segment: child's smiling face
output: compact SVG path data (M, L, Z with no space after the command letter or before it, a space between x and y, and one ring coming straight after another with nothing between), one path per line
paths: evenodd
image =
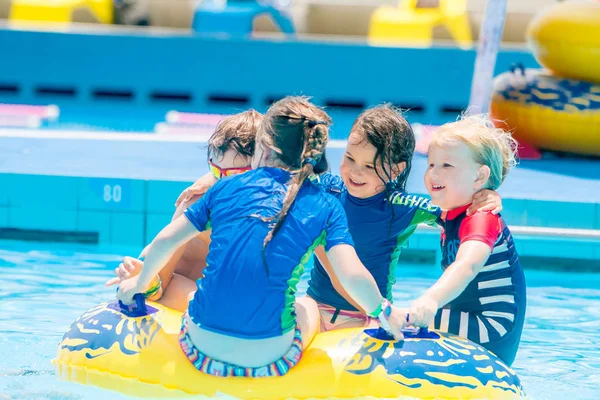
M425 184L434 204L445 210L451 210L470 203L474 194L486 184L489 172L486 177L485 167L475 162L472 152L466 144L457 140L438 145L440 144L430 144L428 155L428 168L425 175Z
M374 166L373 162L377 151L375 147L369 143L367 139L356 133L351 133L348 139L345 153L340 168L340 173L349 193L354 197L363 198L369 198L385 190L385 185L381 178L387 179L387 175L381 165ZM394 179L398 173L392 174L388 167L388 173ZM398 170L399 166L395 169Z

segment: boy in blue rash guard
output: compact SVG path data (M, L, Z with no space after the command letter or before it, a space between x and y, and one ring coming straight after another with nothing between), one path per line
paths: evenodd
M329 116L303 98L290 97L277 102L269 109L257 136L256 151L252 160L253 171L220 180L196 203L181 216L162 230L149 247L145 264L140 274L121 283L117 297L126 304L132 304L134 294L145 291L152 280L177 249L197 234L198 230L212 229L212 239L203 278L198 281L198 288L183 319L180 337L181 348L196 368L205 373L217 376L280 376L298 363L303 350L310 342L318 329L318 320L310 318L316 312L316 304L308 298L295 300L295 288L305 264L316 246L323 245L330 259L334 271L344 289L361 307L380 319L381 323L397 338L402 338L401 328L406 324L406 311L393 307L380 294L374 280L361 263L354 250L343 210L338 202L306 178L328 168L322 156L328 139Z
M443 254L442 266L444 272L439 280L411 305L410 323L421 326L433 324L435 328L462 336L482 345L500 357L507 365L511 365L515 358L523 329L526 305L526 289L525 278L511 234L501 216L482 211L469 216L464 212L469 206L473 193L483 187L495 189L500 186L515 163L514 152L517 146L509 133L503 131L481 116L471 116L451 124L444 125L433 137L429 148L428 167L425 177L425 183L433 201L446 211L441 239Z
M383 105L365 111L354 122L340 169L341 177L325 173L318 178L325 190L338 198L344 207L357 253L377 283L381 294L391 301L397 263L401 250L420 223L432 225L441 222L442 210L432 204L427 198L406 193L405 188L415 144L414 135L410 126L397 109L387 105ZM369 317L341 288L332 272L327 259L321 249L317 250L307 294L318 302L322 331L347 327L365 326L369 324ZM491 190L475 194L472 210L480 208L498 211L500 200L498 195Z

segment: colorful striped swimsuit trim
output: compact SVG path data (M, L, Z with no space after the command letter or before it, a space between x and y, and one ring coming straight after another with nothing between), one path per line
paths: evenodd
M183 316L181 330L179 336L180 345L185 355L194 366L199 371L209 375L225 377L264 377L283 376L300 361L302 354L302 339L299 327L296 325L294 338L291 346L287 353L280 359L270 364L259 367L244 367L231 364L217 360L199 351L192 342L188 332L188 320L187 313Z

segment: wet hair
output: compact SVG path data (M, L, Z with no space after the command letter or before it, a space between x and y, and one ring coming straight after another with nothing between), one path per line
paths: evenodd
M235 151L239 154L246 157L252 157L254 153L257 133L264 116L260 113L253 109L251 109L228 117L219 122L214 132L208 140L208 151L207 158L209 159L214 156L222 156L227 150L231 149Z
M375 147L376 151L373 161L375 172L385 186L385 191L389 202L391 198L395 190L405 191L407 181L411 168L411 163L415 148L415 136L411 126L403 116L401 110L389 104L383 104L363 111L353 124L351 131ZM390 168L401 162L405 162L405 168L394 180L385 164L389 164ZM392 213L387 234L391 235L395 214L393 206ZM378 166L380 166L384 176L380 175Z
M458 121L446 124L439 128L433 136L430 144L442 146L456 140L465 143L472 152L474 161L479 164L489 166L490 174L486 187L491 190L497 190L504 181L510 171L516 164L517 143L510 133L496 126L487 115L479 114L470 116L461 116Z
M376 148L376 152L373 162L376 173L386 187L386 191L389 197L393 190L406 190L406 184L411 168L411 163L415 148L415 136L411 126L403 116L401 110L389 104L385 104L366 110L360 114L353 124L350 132L357 134ZM406 163L405 170L393 179L385 164L392 166L402 162ZM384 176L380 175L377 166L381 166Z
M288 96L274 103L267 112L258 134L258 142L272 150L272 157L274 162L283 168L295 171L288 185L282 208L276 216L262 219L268 221L276 221L264 240L263 251L280 229L297 195L305 180L314 173L320 174L328 170L328 164L324 154L329 136L329 127L332 121L326 112L311 103L307 97Z

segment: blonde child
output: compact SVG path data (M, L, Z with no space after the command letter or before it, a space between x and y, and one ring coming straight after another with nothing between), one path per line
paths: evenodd
M462 336L482 345L493 352L509 365L514 361L519 344L524 322L526 303L526 287L524 275L510 231L501 216L486 212L478 212L472 215L465 214L474 194L481 189L497 190L515 164L516 143L508 133L496 127L483 116L471 116L441 127L434 136L429 147L428 168L425 177L425 183L433 203L447 212L443 222L441 241L443 254L442 265L444 273L437 282L412 304L410 311L410 323L419 326L427 326L433 324L435 328Z

